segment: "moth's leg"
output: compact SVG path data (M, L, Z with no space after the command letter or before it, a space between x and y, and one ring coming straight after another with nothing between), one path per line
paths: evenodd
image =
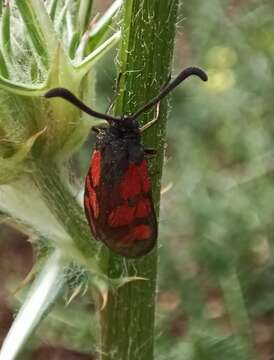
M140 128L140 132L142 132L154 125L159 119L160 101L156 106L156 114L153 120L152 120ZM171 80L171 74L169 74L167 81L161 86L160 90L161 90L167 86Z
M155 124L159 119L160 106L160 102L159 102L156 107L156 114L154 118L155 119L153 119L141 127L140 130L141 133L149 128Z
M164 88L170 83L171 79L171 73L169 73L167 80L161 87L160 90L162 90Z
M112 109L116 99L118 95L118 91L120 82L123 74L122 72L119 72L115 87L114 96L111 101L106 113L109 113Z
M153 148L145 148L144 150L145 154L152 155L156 155L157 154L157 150Z
M90 129L97 134L106 130L108 126L106 125L100 125L96 126L94 126Z
M155 124L156 124L159 119L160 107L160 102L158 102L158 104L156 106L156 113L154 119L153 119L143 126L140 129L141 132L146 131L144 130L148 129ZM164 89L170 82L171 78L171 74L169 74L167 81L161 86L160 90Z
M120 83L123 73L121 72L119 72L118 77L116 83L116 91L117 93Z
M157 154L157 150L152 148L146 148L144 151L144 155L146 159L151 159Z

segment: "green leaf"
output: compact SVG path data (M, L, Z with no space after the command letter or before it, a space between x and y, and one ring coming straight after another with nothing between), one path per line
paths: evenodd
M53 25L47 12L43 0L15 0L19 11L21 15L27 30L28 35L33 46L41 60L41 61L46 68L50 67L49 66L49 57L54 51L58 45L58 39L53 27Z
M47 88L47 84L34 85L30 85L14 82L10 80L5 79L3 76L0 76L0 88L8 91L15 94L27 96L40 96L44 94ZM1 55L0 57L0 63L1 61Z
M90 54L79 64L75 67L78 73L78 76L83 77L100 58L112 47L120 40L121 36L121 35L120 31L114 34L107 40L95 50Z
M27 33L32 44L37 53L41 60L44 66L48 67L48 52L45 46L45 40L39 23L36 15L31 5L31 2L26 0L16 0L16 3L21 15L27 30Z
M61 33L64 26L65 26L66 22L66 16L69 6L70 5L72 1L71 0L67 0L62 8L62 9L59 14L58 17L55 22L55 28L57 33ZM65 35L67 36L68 34L66 33Z
M23 174L25 170L24 167L24 162L30 152L32 147L37 139L47 129L43 129L43 130L38 132L32 136L23 144L20 147L11 157L3 158L0 157L0 184L4 184L10 182L19 176Z
M90 21L91 16L91 12L93 1L94 0L81 0L80 3L78 15L78 30L81 34L85 32Z
M79 45L80 40L80 36L79 32L75 32L72 37L70 43L68 52L71 59L73 59L75 56L77 48Z
M49 12L48 10L51 19L54 20L55 18L58 2L58 0L51 0L49 4Z
M20 179L9 184L0 186L0 210L10 216L21 224L23 224L34 233L39 234L48 239L53 239L54 243L65 251L73 246L72 240L64 228L54 216L42 197L40 191L30 178L26 176L20 177Z
M11 46L10 27L10 7L9 2L7 2L5 7L4 8L2 16L1 33L1 38L3 50L3 54L7 60L11 62L12 55Z
M123 0L116 0L107 10L102 16L95 24L92 28L89 34L86 46L86 53L89 53L95 49L106 37L110 29L110 24L112 23L113 19L113 18L119 10L123 2Z
M0 76L2 75L3 77L8 78L9 76L8 70L5 60L1 51L0 52Z
M34 330L40 323L60 294L64 285L64 275L63 277L64 262L60 254L60 252L56 251L48 259L43 269L31 288L29 292L28 296L14 321L8 334L5 339L0 352L0 360L14 360L21 351Z
M31 6L31 8L36 17L37 21L36 23L40 28L44 38L46 42L45 43L47 50L50 55L52 55L55 50L59 45L58 37L55 31L54 32L54 27L52 22L46 9L44 2L41 0L28 0ZM22 0L16 0L19 1L24 1Z
M116 0L110 7L97 23L90 28L92 29L87 29L81 38L76 51L75 56L75 61L80 60L87 54L91 53L99 47L99 46L106 37L108 33L110 28L109 26L114 16L120 7L123 0Z

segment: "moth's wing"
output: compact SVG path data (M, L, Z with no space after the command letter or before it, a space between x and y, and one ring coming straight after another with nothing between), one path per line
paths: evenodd
M118 196L115 196L115 190L119 184L122 174L128 163L123 151L115 151L118 149L113 149L112 143L110 146L106 146L102 149L96 149L93 153L91 158L90 165L85 181L84 202L84 206L86 217L89 223L91 231L96 239L104 241L106 231L105 227L106 223L106 217L109 210L117 206L120 201Z
M96 239L103 241L110 248L114 251L126 257L136 257L141 256L147 253L154 247L157 236L157 223L152 199L151 192L147 161L143 158L139 163L129 162L125 156L126 152L120 151L116 153L114 160L112 155L109 158L106 152L103 153L99 150L95 150L92 156L90 168L86 177L84 202L86 215L92 232ZM112 153L115 154L115 150L111 149Z
M102 155L99 150L95 150L92 155L91 160L90 167L87 175L85 181L84 204L85 214L90 226L91 231L96 239L98 238L96 228L96 224L98 220L100 212L99 197L98 191L100 186L101 179L102 163Z
M154 247L157 236L157 224L154 207L151 194L150 182L148 172L148 166L147 162L144 158L140 163L129 163L120 180L114 187L111 192L107 188L106 190L108 201L105 202L109 205L105 211L105 215L103 227L104 231L104 242L113 250L126 257L138 257L146 254Z

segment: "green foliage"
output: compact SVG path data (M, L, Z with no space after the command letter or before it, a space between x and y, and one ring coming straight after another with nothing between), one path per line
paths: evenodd
M28 276L17 288L20 289L35 279L12 325L0 351L0 359L13 360L24 349L26 342L61 295L67 295L68 304L77 295L85 293L89 286L106 301L109 286L114 289L118 286L108 280L95 257L99 249L99 244L92 239L82 208L75 197L78 190L75 183L70 183L66 176L72 174L67 160L85 140L91 125L77 110L58 100L48 101L41 96L52 87L67 87L83 98L90 96L94 82L93 65L121 38L118 31L103 42L102 38L109 35L109 26L120 5L116 6L98 28L101 34L101 39L90 53L86 53L86 43L91 37L89 26L91 19L92 0L71 2L65 1L22 0L18 1L1 3L0 81L0 209L9 224L21 227L33 242L37 256L37 260ZM79 44L75 43L74 30L77 29Z
M225 329L219 322L234 323L229 332L239 346L236 354L231 355L237 346L234 342L227 342L228 358L258 358L264 350L270 357L274 355L265 349L273 340L272 330L267 330L270 340L260 344L259 354L254 355L255 344L259 341L256 334L258 318L265 326L273 311L272 271L273 247L273 113L272 98L273 86L273 43L270 39L273 28L272 6L269 1L253 1L241 2L213 1L207 2L193 1L182 5L182 30L179 70L184 63L197 63L207 70L209 77L207 87L198 87L194 81L177 90L173 100L168 132L167 160L164 175L164 185L173 184L170 191L164 194L162 200L161 250L162 267L160 262L160 289L164 292L173 290L182 302L182 312L189 322L186 333L191 341L195 341L190 330L191 325L198 330L200 322L193 321L193 307L200 321L213 324L213 328L208 329L209 336L204 338L203 351L199 358L206 359L225 358L227 352L218 355L210 350L211 344L210 336L215 330L216 343L221 342ZM223 295L214 299L223 309L220 315L209 314L210 294L217 289ZM200 286L191 288L185 286L186 278ZM195 355L185 355L184 359L195 359ZM189 307L189 300L196 305ZM175 314L171 311L170 322Z
M209 80L206 86L202 86L195 80L189 80L175 92L170 101L170 112L162 189L168 189L161 197L158 291L156 318L156 360L187 360L247 360L273 357L273 316L274 308L273 243L274 219L273 162L273 65L274 43L273 6L270 0L228 1L202 1L195 0L181 3L179 20L177 26L178 39L174 75L186 65L200 65L208 72ZM62 299L37 333L44 338L55 340L62 331L65 322L68 330L59 341L65 346L86 352L96 352L94 343L98 337L98 321L95 308L96 301L88 301L87 297L79 296L65 308ZM84 66L83 58L103 43L106 32L93 28L93 37L81 40L82 33L76 18L72 22L67 14L78 13L78 0L62 12L61 1L46 1L51 17L59 28L69 57L78 61L79 70ZM134 76L137 69L146 74L166 45L162 43L149 58L142 53L124 52L122 66L127 78L121 80L120 89L127 84L134 93L125 93L119 98L117 111L131 110L157 90L156 86L150 89L155 73L143 78ZM107 103L113 96L115 69L113 52L108 59L100 59L98 66L98 93L96 107L100 110L105 110ZM82 266L66 264L65 275L72 287L66 289L66 300L85 293L87 278ZM15 134L6 121L5 132L14 142L0 145L8 155L15 155L19 148L15 136L25 141L35 134L35 128L27 132L20 126ZM18 74L12 81L32 80L32 86L44 81L47 62L37 63L35 54L31 71L23 61L26 72L22 80ZM7 45L0 51L0 75L9 80L11 68L17 69L22 58L17 56L18 62L7 64L11 49ZM136 302L135 292L139 285L134 284L121 289L124 297L123 306ZM87 167L91 140L79 156L81 170ZM7 8L3 16L2 37L7 38L10 18ZM40 37L32 40L32 45L24 45L23 52L29 54L33 45L40 52ZM92 284L104 293L105 283L95 277ZM146 303L131 308L131 314L145 312ZM41 234L46 228L30 213ZM38 138L32 151L38 153L43 145ZM26 101L26 111L17 117L24 122L29 108ZM79 264L86 265L81 256L73 253ZM137 40L145 34L136 32L131 36ZM106 16L103 23L108 25L113 17ZM15 93L23 89L12 83ZM133 317L124 318L120 312L122 321L130 321ZM72 246L57 239L63 247ZM137 332L134 321L130 331ZM147 21L147 33L152 25ZM124 275L131 268L126 265ZM19 50L15 45L14 50L18 56ZM48 230L47 238L54 234ZM81 29L86 20L81 19ZM168 75L161 69L161 76ZM133 264L132 273L138 268ZM13 113L7 115L14 120ZM56 208L52 212L65 210ZM20 105L21 97L15 102ZM90 65L94 59L88 58ZM150 114L142 120L147 121ZM20 202L27 199L19 197ZM141 292L143 298L148 295ZM153 37L152 31L147 35Z

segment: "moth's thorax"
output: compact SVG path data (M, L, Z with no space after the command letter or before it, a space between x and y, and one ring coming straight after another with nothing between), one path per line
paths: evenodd
M130 117L126 116L123 116L119 122L115 122L111 124L110 125L109 130L111 134L118 138L131 139L135 139L139 141L140 141L140 131L138 121Z
M107 127L100 130L96 137L96 149L100 150L104 159L102 161L104 168L109 168L110 164L115 164L115 174L119 176L126 168L129 162L131 162L139 164L144 159L144 149L141 143L141 135L138 123L136 120L129 117L124 117L118 122L113 122Z

